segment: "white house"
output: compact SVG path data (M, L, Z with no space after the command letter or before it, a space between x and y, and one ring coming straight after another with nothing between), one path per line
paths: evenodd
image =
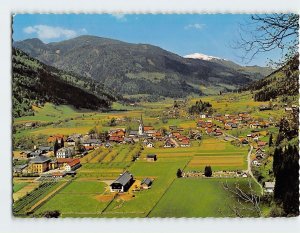
M202 113L200 113L200 118L205 119L206 118L206 114Z
M275 186L275 182L265 182L264 189L265 187L265 192L268 193L273 193L274 191Z
M72 157L75 153L75 149L72 147L65 147L61 148L57 151L56 156L58 158L68 158Z

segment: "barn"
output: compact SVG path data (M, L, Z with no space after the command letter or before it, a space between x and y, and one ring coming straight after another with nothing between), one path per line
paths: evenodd
M126 192L130 187L134 181L133 177L134 176L127 171L122 174L111 184L110 185L110 191L113 192Z

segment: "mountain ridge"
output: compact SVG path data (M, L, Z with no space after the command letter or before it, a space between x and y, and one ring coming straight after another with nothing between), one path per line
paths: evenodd
M185 58L156 46L145 44L134 44L112 39L93 36L80 36L73 39L45 44L37 39L29 39L22 41L14 42L14 46L22 50L37 59L48 65L64 70L73 72L80 75L90 77L103 83L118 93L130 95L143 94L170 97L182 97L192 94L198 95L205 94L199 86L204 86L209 89L214 89L216 93L220 90L234 90L245 84L263 77L265 75L258 75L244 70L240 71L219 62L215 62Z

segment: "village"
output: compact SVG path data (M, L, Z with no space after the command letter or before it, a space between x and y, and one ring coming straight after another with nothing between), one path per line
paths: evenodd
M80 160L99 147L112 148L117 144L128 145L139 144L144 148L161 148L165 149L174 148L185 148L192 147L196 142L200 143L203 136L214 137L238 147L243 147L248 146L251 150L247 158L249 167L245 170L227 171L213 171L213 177L248 177L251 167L260 167L267 156L266 156L264 147L268 144L266 140L260 140L269 135L268 128L277 126L271 119L265 120L255 120L248 112L244 112L236 114L215 114L201 113L197 116L192 116L195 121L195 127L187 129L174 125L169 125L167 129L163 128L155 129L155 127L150 125L144 125L142 113L139 120L139 124L138 128L127 132L125 128L111 128L107 133L103 132L100 134L92 131L84 135L80 134L65 135L57 134L49 136L44 145L38 145L34 146L33 150L25 150L21 152L19 157L14 161L23 161L22 165L15 165L13 170L15 177L24 177L28 176L40 178L62 178L66 176L75 177L77 169L82 166ZM115 177L115 182L111 183L111 191L125 192L132 185L133 175L125 170L119 177ZM203 170L184 170L182 176L186 178L189 177L205 177ZM147 161L156 161L161 155L150 153L146 157ZM168 112L173 117L180 117L180 107ZM233 136L232 134L232 130L238 130L249 133ZM267 192L272 192L274 182L267 182L271 188L266 187ZM145 179L150 187L152 180L146 177ZM140 159L137 155L132 161ZM124 184L119 186L115 184Z

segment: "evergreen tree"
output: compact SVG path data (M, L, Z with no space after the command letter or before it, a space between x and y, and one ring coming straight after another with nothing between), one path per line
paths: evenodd
M60 145L61 148L64 147L64 139L62 137Z
M212 175L212 170L211 166L206 166L204 171L204 175L207 177L211 177Z
M57 153L57 152L59 148L59 147L58 143L57 138L54 143L53 149L54 153L55 157Z
M177 171L176 176L177 174L177 178L181 178L182 176L182 170L179 168Z

